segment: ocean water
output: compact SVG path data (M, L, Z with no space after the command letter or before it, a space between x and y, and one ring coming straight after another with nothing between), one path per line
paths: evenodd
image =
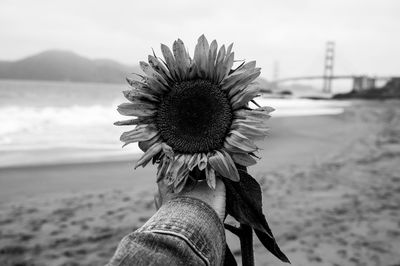
M108 160L118 160L122 158L134 158L140 151L135 143L122 149L119 139L120 134L127 128L114 126L113 121L127 119L116 112L117 105L125 101L121 91L127 89L127 85L121 84L104 84L30 81L18 81L0 80L0 167L26 165L63 163ZM261 105L267 105L275 108L274 117L287 116L293 116L339 114L348 103L342 102L300 99L273 99L259 98L257 102Z

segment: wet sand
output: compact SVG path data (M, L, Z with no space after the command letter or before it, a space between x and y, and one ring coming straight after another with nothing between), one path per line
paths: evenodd
M262 160L249 171L262 183L266 216L279 243L294 265L400 265L400 163L400 105L398 101L376 102L360 102L340 115L284 118L272 118L270 137L260 144ZM154 175L156 170L150 167L133 171L134 155L131 161L24 167L0 169L0 265L100 265L106 262L123 236L143 224L154 212L153 195L156 188ZM256 265L283 265L255 241ZM237 239L228 234L228 242L240 261L240 252Z

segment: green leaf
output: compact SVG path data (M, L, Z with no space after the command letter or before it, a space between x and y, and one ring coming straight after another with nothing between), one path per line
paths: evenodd
M247 173L246 168L238 165L236 166L239 170L240 180L239 182L234 182L228 179L223 179L226 189L226 210L228 214L235 218L238 222L250 225L254 230L259 239L268 250L278 258L284 262L289 262L288 258L285 255L280 249L267 222L262 210L262 195L259 183Z
M282 261L287 263L291 263L290 262L286 255L281 251L279 247L275 241L270 241L270 237L266 234L258 230L254 229L255 233L262 244L273 254Z
M228 245L226 243L225 252L224 266L237 266L237 263L234 256L231 251Z

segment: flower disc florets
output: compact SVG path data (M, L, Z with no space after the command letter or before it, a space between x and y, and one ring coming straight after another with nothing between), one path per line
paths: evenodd
M185 81L174 85L170 93L163 97L156 116L156 126L165 142L172 147L174 151L182 153L189 153L208 152L213 150L222 148L226 136L230 127L232 118L231 110L227 96L218 86L206 80L195 80L191 81Z

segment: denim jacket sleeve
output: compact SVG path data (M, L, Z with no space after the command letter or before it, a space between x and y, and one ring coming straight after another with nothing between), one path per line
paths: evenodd
M225 250L225 237L224 228L222 223L213 209L205 203L195 198L185 197L181 196L173 199L165 204L140 228L124 237L121 241L114 255L107 266L138 265L223 265Z

